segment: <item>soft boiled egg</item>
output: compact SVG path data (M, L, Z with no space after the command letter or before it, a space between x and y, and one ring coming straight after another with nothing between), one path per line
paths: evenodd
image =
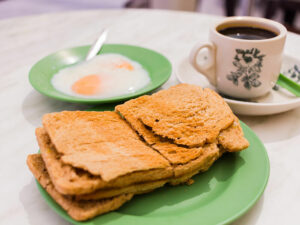
M94 98L107 98L132 93L146 86L150 81L148 73L139 63L119 54L102 54L95 57L91 60L74 65L61 70L53 76L51 81L54 88L66 94L79 97Z

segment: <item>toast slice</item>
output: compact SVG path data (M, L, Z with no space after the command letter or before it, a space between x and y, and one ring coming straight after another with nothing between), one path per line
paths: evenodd
M168 89L160 91L148 97L140 107L138 113L138 119L142 121L142 123L151 129L153 133L165 138L172 139L175 144L188 146L191 147L197 147L202 146L206 143L212 143L215 141L221 130L225 129L233 123L234 116L231 110L223 98L213 91L209 89L203 89L198 86L186 84L179 84Z
M138 117L138 111L143 101L147 100L148 97L142 95L142 97L129 101L121 105L116 106L115 110L119 113L144 140L167 159L173 167L174 173L174 177L168 182L173 185L178 185L178 184L187 182L191 177L200 172L206 171L222 154L222 153L217 145L217 142L210 144L206 144L202 147L190 148L186 146L182 146L175 144L172 140L160 137L147 128Z
M61 159L61 155L57 152L44 128L36 128L36 134L42 157L46 165L48 172L55 187L57 191L62 194L69 195L80 195L92 193L98 189L110 189L126 188L132 184L161 180L169 178L173 175L173 170L171 166L166 168L158 169L153 169L145 171L138 171L118 177L118 178L108 182L103 180L100 176L95 176L84 170L75 168L72 166L64 163ZM119 189L119 192L122 193L122 189Z
M45 163L53 184L58 192L67 195L76 195L76 199L97 199L106 198L126 193L138 193L147 192L165 185L168 182L174 184L184 183L194 175L200 171L205 171L208 164L209 166L217 159L218 153L218 148L215 148L215 151L210 151L210 145L204 146L204 153L190 162L185 164L179 164L169 168L168 170L163 170L157 171L157 175L153 177L154 173L150 174L147 174L149 171L135 173L135 177L133 174L123 176L111 182L105 182L98 176L94 176L83 170L79 170L69 165L65 164L60 160L60 156L52 145L48 135L43 128L37 128L36 133L39 144L42 157ZM156 177L161 177L165 175L165 179L153 179ZM145 178L152 179L152 181L145 182Z
M40 154L34 154L27 157L27 162L28 166L33 174L40 184L57 203L74 219L79 221L83 221L94 217L117 209L132 198L134 194L126 194L117 196L112 198L99 200L89 201L77 201L69 197L61 195L54 187L47 172L45 165Z
M143 96L136 99L131 100L121 105L116 106L115 110L121 115L140 136L150 145L166 157L172 163L186 163L187 161L197 157L201 154L201 148L193 148L186 146L182 146L181 150L179 150L179 145L175 145L174 141L169 139L163 138L153 132L150 128L145 125L139 117L139 112L145 103L145 102L149 101L150 96ZM245 138L237 117L232 114L233 118L233 123L228 128L221 130L215 141L228 151L231 152L240 151L248 147L249 145L248 141ZM174 147L180 151L185 152L188 154L182 154L186 156L186 161L179 162L178 160L173 160L170 154L166 153L166 149L170 149L170 152L174 152ZM177 154L174 154L174 158L178 156Z
M64 163L87 171L93 175L100 176L105 181L111 181L121 176L135 172L159 169L163 169L170 166L167 160L140 140L139 136L135 133L125 121L121 119L117 113L113 112L98 112L76 111L65 111L63 112L46 114L43 118L43 125L57 151L61 154L61 159Z

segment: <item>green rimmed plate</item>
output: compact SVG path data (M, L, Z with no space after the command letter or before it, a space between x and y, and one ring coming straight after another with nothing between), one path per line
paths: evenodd
M148 71L150 78L150 83L146 86L133 93L114 97L100 99L90 98L84 98L67 95L55 89L51 83L51 79L59 70L84 60L90 46L82 46L59 51L48 56L47 56L36 63L31 69L29 73L29 80L32 86L39 92L47 96L59 100L80 103L99 104L104 103L121 101L142 95L156 89L165 83L170 77L172 70L171 64L166 57L152 50L136 46L116 44L105 44L98 54L107 53L118 53L140 63L146 71Z
M42 187L38 184L39 191L50 207L58 214L66 220L77 225L121 225L125 224L162 225L168 224L177 225L197 225L201 224L206 225L226 224L235 220L249 210L256 202L262 194L266 186L268 180L270 167L267 153L262 143L252 130L243 123L241 123L245 135L250 143L250 147L246 150L239 153L230 153L226 154L213 165L207 172L194 176L195 183L190 186L184 185L173 187L166 186L147 194L135 196L132 200L124 205L118 210L92 219L84 222L79 222L71 219L63 209L58 205L52 199ZM108 105L94 109L100 111L113 109L113 105L107 106Z

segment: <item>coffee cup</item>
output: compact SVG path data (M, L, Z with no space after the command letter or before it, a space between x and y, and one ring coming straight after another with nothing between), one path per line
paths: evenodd
M228 17L210 29L209 37L210 41L197 43L192 50L190 54L190 62L197 71L206 76L210 83L215 86L220 93L236 98L247 99L262 96L269 92L275 84L279 76L282 60L284 47L287 31L283 25L277 22L268 19L253 17ZM208 53L204 62L198 60L198 55L203 49L207 49Z

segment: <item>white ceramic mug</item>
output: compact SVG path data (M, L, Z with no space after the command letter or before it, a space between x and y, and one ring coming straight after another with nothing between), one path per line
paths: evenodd
M202 43L197 43L190 53L190 61L194 68L207 77L211 84L215 86L221 93L232 97L245 99L258 97L264 95L270 91L277 81L282 61L283 50L287 32L286 28L280 23L268 19L253 17L230 17L217 24L210 30L210 42ZM233 38L222 34L218 31L232 27L251 27L258 28L270 31L277 35L271 38L258 40L249 40ZM208 49L208 56L204 63L197 60L198 53L204 48Z

